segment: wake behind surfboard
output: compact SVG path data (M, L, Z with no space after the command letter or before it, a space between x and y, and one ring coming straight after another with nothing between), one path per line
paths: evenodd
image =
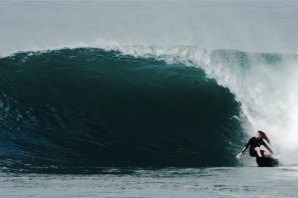
M279 163L277 159L266 157L258 157L257 156L256 161L259 167L274 167L279 166Z

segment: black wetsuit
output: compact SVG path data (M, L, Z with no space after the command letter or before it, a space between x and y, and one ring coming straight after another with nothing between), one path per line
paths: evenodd
M262 145L268 149L271 153L273 153L269 146L262 140L264 139L258 139L255 137L251 137L253 138L250 138L248 142L241 152L243 153L248 147L249 146L250 146L249 150L250 156L255 157L257 157L257 152L255 151L255 147L260 147ZM261 153L263 157L264 155L264 150L261 150Z

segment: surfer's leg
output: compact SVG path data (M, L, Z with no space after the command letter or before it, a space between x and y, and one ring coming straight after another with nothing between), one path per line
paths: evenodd
M261 150L260 152L260 147L256 147L254 148L257 153L258 156L261 157L262 157Z
M264 157L271 157L271 153L268 151L264 151L263 153Z

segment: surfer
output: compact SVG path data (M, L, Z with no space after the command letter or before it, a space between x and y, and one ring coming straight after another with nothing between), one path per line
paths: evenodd
M265 143L263 139L265 139L270 145L270 141L266 134L262 131L257 131L256 135L253 137L251 137L246 145L242 150L236 157L238 159L240 159L242 155L248 147L249 146L250 146L249 150L250 156L255 157L268 157L270 158L273 153L270 147ZM262 145L268 149L268 151L261 150L260 147Z

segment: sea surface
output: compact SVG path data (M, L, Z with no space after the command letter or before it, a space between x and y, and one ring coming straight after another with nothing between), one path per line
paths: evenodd
M1 188L1 197L58 197L102 197L117 198L164 197L254 197L262 197L266 198L275 197L283 197L288 198L297 196L298 167L292 167L265 168L251 167L224 167L202 168L174 168L170 167L162 169L128 169L112 168L104 170L102 174L65 174L0 174Z

